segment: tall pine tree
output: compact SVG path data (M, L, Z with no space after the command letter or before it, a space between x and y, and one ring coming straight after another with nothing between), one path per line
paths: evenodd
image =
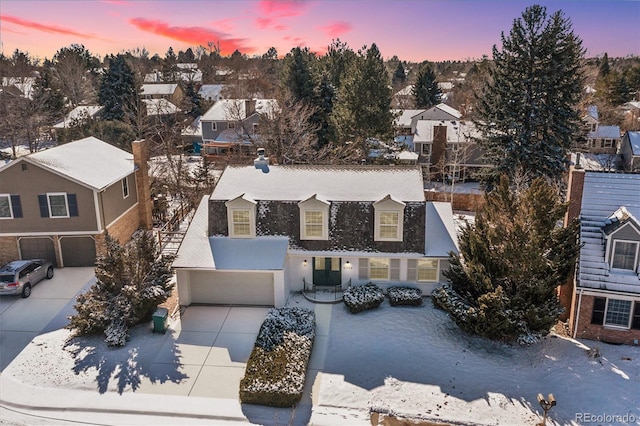
M504 174L494 191L487 195L485 204L478 212L474 224L465 227L459 240L460 254L451 254L450 269L444 274L452 282L433 292L434 303L448 312L454 321L464 330L493 339L510 341L520 337L546 335L562 310L556 291L558 286L564 284L575 263L579 248L577 241L577 221L563 229L556 224L564 217L566 205L559 203L556 189L541 178L534 180L529 187L520 192L514 191Z
M584 51L581 40L573 33L570 22L559 10L549 17L544 6L534 5L526 9L520 18L516 19L508 36L502 35L502 51L493 46L493 65L490 76L477 100L477 125L482 135L477 142L484 149L486 161L493 165L482 177L485 188L491 189L502 173L512 178L519 174L530 181L541 175L558 183L567 165L567 152L580 135L581 125L578 104L583 86L582 61Z
M437 82L435 73L432 67L428 62L427 64L422 65L419 71L416 82L412 89L412 95L414 96L417 109L418 108L430 108L436 105L440 102L442 94Z
M129 105L135 105L138 92L138 86L136 82L136 77L126 61L124 55L110 56L108 69L104 75L101 82L98 95L98 101L100 105L104 106L103 118L107 120L124 120Z

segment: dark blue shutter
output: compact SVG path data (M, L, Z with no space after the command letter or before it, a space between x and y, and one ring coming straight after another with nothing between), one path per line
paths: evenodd
M47 196L44 194L39 194L38 197L39 204L41 217L50 217L47 199Z
M77 199L76 194L67 194L67 198L69 209L69 216L72 217L77 217L78 215L78 210Z
M12 207L13 215L14 218L22 218L23 216L21 204L20 195L10 195Z

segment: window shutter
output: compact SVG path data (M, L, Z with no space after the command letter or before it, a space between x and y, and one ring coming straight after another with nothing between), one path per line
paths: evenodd
M417 281L417 259L408 259L407 264L407 281Z
M67 198L69 209L69 216L72 217L77 217L78 215L78 210L77 199L76 194L67 194Z
M605 310L606 302L606 298L598 297L594 298L594 302L591 320L591 324L603 325Z
M633 329L640 329L640 302L635 300L634 304L634 308L631 327Z
M12 195L10 196L12 208L14 218L22 218L23 216L21 205L20 195Z
M400 279L400 259L390 259L390 280L393 281L399 281Z
M47 199L47 196L44 194L39 194L38 197L40 212L41 217L50 217Z
M369 275L369 265L368 258L361 258L358 260L359 266L359 273L358 278L361 279L368 279Z

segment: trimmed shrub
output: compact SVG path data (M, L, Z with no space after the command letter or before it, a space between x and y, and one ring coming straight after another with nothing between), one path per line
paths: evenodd
M370 283L360 286L353 286L346 289L343 295L345 305L350 313L356 313L376 308L383 302L385 297L381 288L374 284Z
M315 315L313 311L296 307L289 308L274 308L269 311L260 329L255 345L248 361L244 376L240 383L240 402L277 407L290 407L299 402L302 396L306 374L306 369L311 353L315 332Z
M391 306L409 305L413 306L417 306L422 305L423 301L422 296L422 290L416 288L396 286L388 288L387 292Z

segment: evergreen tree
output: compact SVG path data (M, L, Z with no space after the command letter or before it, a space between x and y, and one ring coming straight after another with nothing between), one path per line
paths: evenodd
M173 285L170 281L172 274L170 266L173 260L172 256L161 256L159 248L151 233L140 230L124 248L113 238L107 234L105 240L105 253L99 256L96 263L96 283L85 293L78 296L75 308L77 313L70 318L70 323L65 327L80 335L105 332L107 344L120 347L126 344L129 327L148 321L157 306L167 300L171 293Z
M522 17L515 20L509 36L502 35L502 51L493 46L493 66L490 70L490 76L477 100L477 119L476 124L482 135L478 140L479 146L484 149L486 159L493 167L487 169L482 178L484 188L491 189L503 172L513 179L516 171L521 170L532 179L541 175L559 183L567 165L567 152L580 135L581 123L578 105L583 85L582 62L583 53L582 42L572 31L570 21L559 11L548 17L545 6L534 5L524 10Z
M599 66L599 76L600 78L605 77L609 74L610 70L610 68L608 58L608 54L605 52Z
M189 81L184 84L184 97L181 106L181 108L185 115L194 119L202 115L204 111L203 110L204 99L200 95L197 90L196 83L192 81Z
M109 66L101 81L98 97L98 103L104 107L103 117L107 120L124 120L128 106L135 104L138 93L138 87L135 76L125 59L124 55L120 54L116 56L111 56L109 60Z
M392 77L392 85L396 86L399 85L403 85L406 81L406 72L404 67L401 61L398 61L398 64L396 68Z
M380 53L376 45L372 44L370 48L361 50L345 76L337 95L332 114L332 122L337 132L337 138L340 143L355 143L361 150L364 157L368 151L367 143L369 138L377 138L383 140L391 139L393 132L393 115L391 111L391 89L388 84L389 78Z
M564 229L557 226L564 216L566 205L559 203L556 190L541 178L534 180L528 188L521 192L514 191L510 188L508 179L503 175L495 190L487 195L485 205L478 211L474 225L469 224L464 228L459 240L460 254L450 254L450 269L444 274L452 283L433 292L434 303L448 312L454 321L464 330L490 338L509 341L524 336L539 336L546 335L562 310L556 291L558 286L564 284L575 263L579 248L577 242L577 221Z
M311 103L314 97L316 85L316 80L314 66L315 57L308 48L295 47L285 56L282 71L282 84L285 89L289 91L296 100Z
M176 55L172 47L169 47L168 51L166 52L164 60L162 62L162 77L164 82L175 82L177 79L177 64L178 60Z
M430 108L436 105L440 102L442 94L437 82L435 73L432 67L428 62L421 67L417 77L417 79L412 89L412 94L415 98L416 106L418 108Z

